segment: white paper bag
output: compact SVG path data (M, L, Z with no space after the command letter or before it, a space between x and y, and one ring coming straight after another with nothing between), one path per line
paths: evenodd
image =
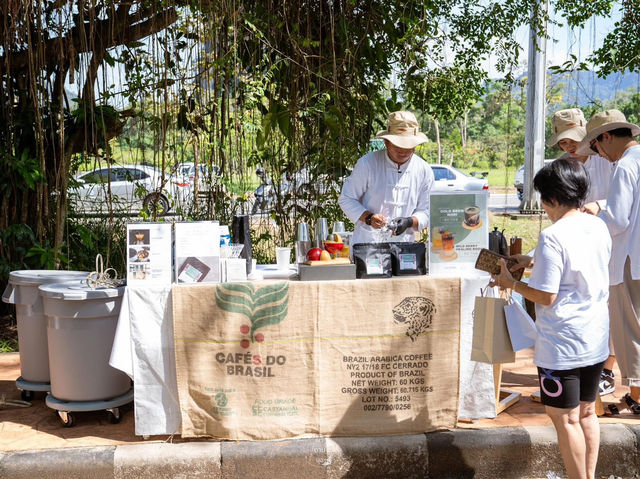
M506 321L509 334L514 352L531 347L535 345L537 335L537 331L535 323L520 303L511 300L504 308Z

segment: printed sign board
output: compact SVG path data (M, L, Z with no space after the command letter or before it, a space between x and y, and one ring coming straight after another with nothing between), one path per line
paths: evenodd
M487 248L488 242L488 192L465 192L451 193L432 193L430 197L429 267L429 274L433 276L461 276L473 270L478 254L482 248Z
M172 236L171 223L128 223L127 228L127 285L147 285L172 284Z

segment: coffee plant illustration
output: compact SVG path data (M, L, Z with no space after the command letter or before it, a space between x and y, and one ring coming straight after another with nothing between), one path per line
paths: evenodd
M280 323L286 317L288 310L288 282L281 282L260 287L250 283L224 283L217 288L215 298L217 306L226 311L244 315L249 321L251 325L243 324L240 329L242 334L250 334L251 342L264 342L264 334L255 332L264 327ZM248 348L250 343L245 338L241 343L241 347Z

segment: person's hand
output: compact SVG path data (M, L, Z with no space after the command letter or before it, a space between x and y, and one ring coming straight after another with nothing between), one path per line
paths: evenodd
M517 260L517 264L511 267L509 271L512 272L527 268L532 268L534 263L533 262L533 258L529 256L520 254L510 256L510 257Z
M381 214L374 214L371 218L371 225L373 228L378 229L382 228L387 222L385 217Z
M504 259L500 259L501 270L499 275L491 275L491 280L489 283L489 287L498 286L502 289L512 288L515 282L515 280L507 268L506 263Z
M596 215L602 210L597 202L589 202L591 203L586 203L581 209L581 211L589 214Z
M388 227L393 231L393 235L398 236L405 232L408 228L413 226L413 217L398 217L393 219L388 223Z

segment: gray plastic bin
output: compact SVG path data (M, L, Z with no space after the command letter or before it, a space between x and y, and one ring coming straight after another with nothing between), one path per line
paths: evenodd
M126 374L108 365L125 287L92 290L83 282L72 282L48 284L40 287L44 308L44 313L47 318L47 332L51 381L51 394L57 399L64 401L99 401L106 400L125 394L131 387L131 382Z
M21 378L29 382L38 383L49 383L50 379L47 340L47 321L43 313L43 305L38 290L39 286L47 283L86 279L89 273L78 271L52 270L22 270L11 272L8 284L1 299L6 303L15 304L21 369Z

